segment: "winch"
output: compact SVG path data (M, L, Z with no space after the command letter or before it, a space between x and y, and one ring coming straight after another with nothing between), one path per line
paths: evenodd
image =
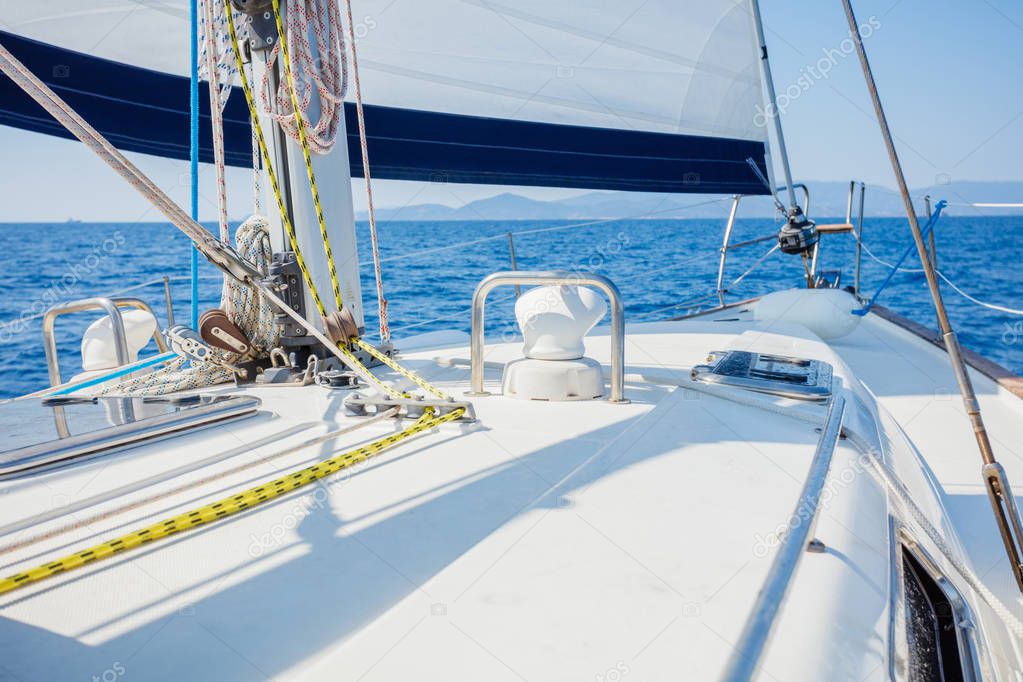
M778 234L778 242L780 249L783 253L799 255L809 253L817 243L819 239L819 233L815 223L804 215L801 208L797 205L790 209L786 223L780 230Z

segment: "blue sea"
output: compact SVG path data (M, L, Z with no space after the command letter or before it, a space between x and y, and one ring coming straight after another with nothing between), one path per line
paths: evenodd
M719 220L619 220L580 224L568 221L389 222L379 225L385 284L394 339L399 349L404 336L440 329L468 329L472 291L480 279L494 271L510 269L509 232L520 269L563 269L600 272L612 278L622 291L628 321L664 320L712 303L724 216ZM0 294L0 397L13 397L48 386L39 315L53 303L112 293L152 279L171 277L176 321L189 322L189 241L169 224L145 223L0 224L0 247L6 258ZM977 299L1023 310L1023 216L1004 217L945 217L936 227L939 268L964 291ZM1023 375L1023 318L980 307L943 285L949 313L964 345ZM739 300L802 282L800 259L775 253L732 289L729 300ZM936 325L923 274L899 271L879 302L931 328ZM871 218L864 223L864 241L879 258L893 263L912 242L905 218ZM80 369L79 339L96 314L84 313L58 319L57 336L63 378L68 378ZM842 285L853 284L854 239L846 234L825 237L820 266L826 270L842 270ZM375 298L367 226L359 225L367 332L376 331ZM488 306L488 334L514 330L511 290L498 290ZM741 275L770 249L770 241L729 252L726 283ZM201 262L200 310L216 306L220 295L216 269ZM738 220L732 242L740 242L772 233L777 228L769 219ZM864 256L862 271L863 292L872 294L889 272L887 268ZM164 325L166 316L162 286L151 286L127 295L142 297L156 309ZM914 266L915 249L905 265Z

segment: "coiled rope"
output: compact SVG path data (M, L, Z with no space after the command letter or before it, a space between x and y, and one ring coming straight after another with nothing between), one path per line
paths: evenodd
M212 347L216 361L203 363L193 362L189 364L185 358L177 358L159 369L114 383L101 384L94 390L94 395L161 395L229 382L235 377L232 371L223 366L224 363L235 364L240 356ZM220 308L231 311L231 318L245 333L257 349L265 350L277 347L280 336L280 328L276 321L276 309L261 293L233 278L226 278ZM236 232L236 249L240 255L257 266L262 273L267 273L272 257L268 220L261 216L253 216L240 225Z
M340 14L336 0L299 0L289 3L286 24L282 20L278 1L274 3L274 12L280 38L267 56L260 92L263 110L275 120L288 137L297 141L305 137L309 152L325 155L334 148L343 114L343 99L347 89L347 68ZM287 76L274 91L271 80L274 64L279 57L282 62L282 69ZM308 109L314 91L319 97L319 118L314 122L310 120ZM236 40L231 36L236 58L238 54ZM310 41L310 28L315 41ZM228 31L234 31L232 21ZM275 105L271 107L271 96Z

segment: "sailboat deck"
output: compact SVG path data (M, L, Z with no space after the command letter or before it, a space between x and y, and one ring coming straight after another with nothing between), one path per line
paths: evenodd
M632 403L519 401L497 396L474 399L479 423L446 425L308 490L280 499L228 520L6 596L0 621L0 679L69 679L121 668L144 679L484 679L490 680L639 679L711 679L722 671L771 564L777 537L792 513L816 445L824 406L738 392L731 398L693 389L687 373L713 349L750 348L823 359L835 365L836 384L858 393L857 377L899 418L935 472L966 544L991 566L976 566L1008 602L1014 597L995 528L984 509L972 439L943 356L918 338L873 315L833 349L797 326L763 328L735 310L687 321L629 325L626 348L626 395ZM393 431L389 421L203 485L200 479L353 422L340 405L346 394L314 387L244 389L264 400L257 417L74 466L0 484L5 544L135 501L136 508L0 556L8 574L193 507ZM827 502L816 529L828 549L803 561L765 665L790 679L886 679L890 541L884 493L869 476L854 476ZM468 340L463 334L433 334L403 345L403 362L457 397L468 387ZM976 377L992 436L1012 479L1023 480L1023 463L1010 444L1023 442L1019 399ZM487 387L499 388L500 364L519 356L519 343L487 345ZM609 338L599 329L587 339L587 355L609 364ZM853 469L858 452L843 440L834 455L833 475ZM138 482L193 462L198 469L136 490ZM191 482L186 491L148 503L154 493ZM906 360L900 364L874 362L880 352Z

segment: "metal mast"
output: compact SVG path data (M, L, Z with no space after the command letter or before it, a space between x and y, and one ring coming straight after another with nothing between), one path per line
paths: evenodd
M949 355L966 411L972 425L983 462L982 473L990 500L1018 587L1023 593L1023 567L1020 562L1023 528L1015 501L1004 470L995 458L980 409L956 335L952 327L943 301L933 260L929 255L881 101L850 0L842 0L851 35L854 40L859 59L892 167L905 207L910 227L930 291L946 350Z
M749 0L750 11L760 54L761 74L767 97L766 112L773 125L783 171L788 201L787 221L778 234L779 247L785 253L801 255L807 268L807 284L812 287L814 283L809 270L809 255L816 247L819 237L815 224L806 217L796 200L789 160L777 104L777 100L758 0ZM771 194L775 196L775 187L769 187ZM779 203L779 209L784 207Z
M778 114L776 94L771 70L758 0L750 0L750 10L760 54L762 76L767 96L767 116L773 123L774 130L778 145L788 199L788 206L790 210L797 207L790 166L780 118Z

